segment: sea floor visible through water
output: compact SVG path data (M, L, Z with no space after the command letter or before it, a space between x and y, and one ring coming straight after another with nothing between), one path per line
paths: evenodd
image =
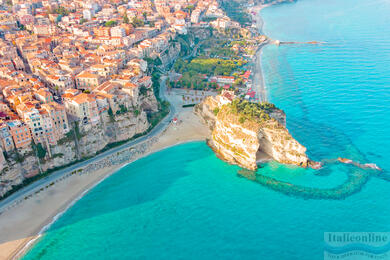
M303 0L294 3L271 6L260 11L264 21L264 32L272 38L287 41L320 41L328 43L321 45L301 45L269 46L263 47L262 64L269 100L287 113L287 126L294 137L307 147L309 156L317 161L346 157L364 163L375 163L384 170L378 173L335 162L326 165L320 170L306 169L269 162L264 164L254 173L243 173L240 168L221 161L204 142L187 143L166 149L139 160L123 168L90 191L61 217L26 255L24 259L67 259L72 258L95 259L138 258L179 259L324 259L324 232L387 232L390 225L390 177L390 141L388 134L390 127L390 76L388 72L390 65L390 2L381 0L366 1L360 0L337 1ZM328 192L319 196L313 194L324 189ZM330 197L325 194L337 194Z

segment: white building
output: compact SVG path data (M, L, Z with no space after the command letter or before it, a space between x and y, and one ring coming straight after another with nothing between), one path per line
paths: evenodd
M126 30L123 28L119 26L118 26L111 28L110 33L112 38L113 37L125 37L126 35Z
M87 20L91 20L95 13L92 9L84 9L83 12L83 18Z

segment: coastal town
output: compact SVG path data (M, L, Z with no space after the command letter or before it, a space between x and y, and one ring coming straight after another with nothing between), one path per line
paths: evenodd
M275 227L296 231L315 230L321 239L322 229L318 227L330 212L319 209L357 199L354 195L378 184L368 181L374 178L388 182L390 178L382 161L373 153L363 153L365 147L356 145L328 121L318 124L314 108L328 96L324 83L314 80L317 76L310 68L308 76L313 84L308 87L296 78L297 87L282 75L283 65L288 65L288 76L296 66L285 55L291 51L297 59L305 54L327 56L328 38L296 38L296 32L288 36L274 34L270 28L290 30L289 23L306 30L305 24L338 25L330 20L291 21L291 13L310 4L290 0L0 0L0 259L107 258L208 258L230 258L237 252L236 258L245 258L246 252L256 258L296 256L296 234L279 250L275 250L283 240L278 236L274 245L269 243ZM299 84L317 92L312 103L307 101ZM290 213L303 212L300 225L290 224ZM349 205L360 203L345 203L334 212L345 219ZM355 215L354 220L363 215L362 224L366 223L365 213ZM273 39L264 34L263 28L270 34L281 39ZM282 93L283 99L275 99L275 91ZM324 2L311 4L317 6L332 6ZM331 46L343 51L348 46ZM254 227L250 224L260 220L261 225ZM305 115L294 114L295 108ZM338 79L329 85L337 86ZM338 94L349 91L338 89Z
M160 98L160 84L166 84L167 94L179 96L181 100L177 106L193 106L208 95L226 90L232 90L249 100L259 100L252 86L250 61L256 53L258 45L266 41L266 37L259 34L247 13L225 13L239 8L226 1L207 0L193 1L182 0L172 1L146 1L4 1L1 6L0 17L0 106L0 197L4 197L32 182L55 171L92 157L99 153L145 134L168 114L169 104ZM237 22L231 19L234 15L238 17Z

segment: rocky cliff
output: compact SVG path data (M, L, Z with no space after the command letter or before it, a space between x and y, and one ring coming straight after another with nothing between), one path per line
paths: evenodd
M253 103L236 98L229 91L215 97L208 97L201 103L195 107L195 111L210 128L213 131L208 143L217 154L222 158L227 161L248 169L255 170L258 162L264 154L281 163L290 164L306 167L314 165L309 159L306 154L306 148L293 138L285 126L286 118L284 112L273 105L268 103L263 104Z
M102 124L94 126L88 125L80 125L77 132L73 129L68 133L66 137L58 141L57 145L50 147L50 151L44 147L47 152L45 158L41 158L39 162L35 152L31 146L20 150L8 152L0 174L0 197L14 186L22 183L26 179L40 173L40 166L43 172L72 163L77 160L93 156L107 146L107 144L128 140L138 134L144 133L148 129L150 125L147 119L146 111L140 110L140 112L131 111L110 117L107 113L101 116ZM152 106L158 106L152 102L148 103Z

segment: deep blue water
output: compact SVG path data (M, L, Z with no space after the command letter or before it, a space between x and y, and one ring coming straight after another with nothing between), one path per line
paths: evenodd
M285 4L267 8L262 11L265 22L265 31L271 38L287 41L325 41L324 45L303 45L267 46L263 51L262 61L270 100L286 111L289 131L305 146L313 159L320 160L341 156L364 162L374 162L385 170L379 174L336 163L329 164L319 171L301 169L272 162L258 170L258 174L304 187L331 189L347 181L350 176L364 176L368 182L355 190L351 195L334 199L317 199L288 194L288 190L276 191L267 186L237 175L239 168L220 161L203 142L190 143L170 148L141 159L123 168L88 193L61 217L27 255L25 259L116 259L120 258L151 259L323 259L323 245L324 231L390 231L390 184L388 176L390 168L390 141L388 137L390 126L390 1L334 0L304 0L293 4Z

